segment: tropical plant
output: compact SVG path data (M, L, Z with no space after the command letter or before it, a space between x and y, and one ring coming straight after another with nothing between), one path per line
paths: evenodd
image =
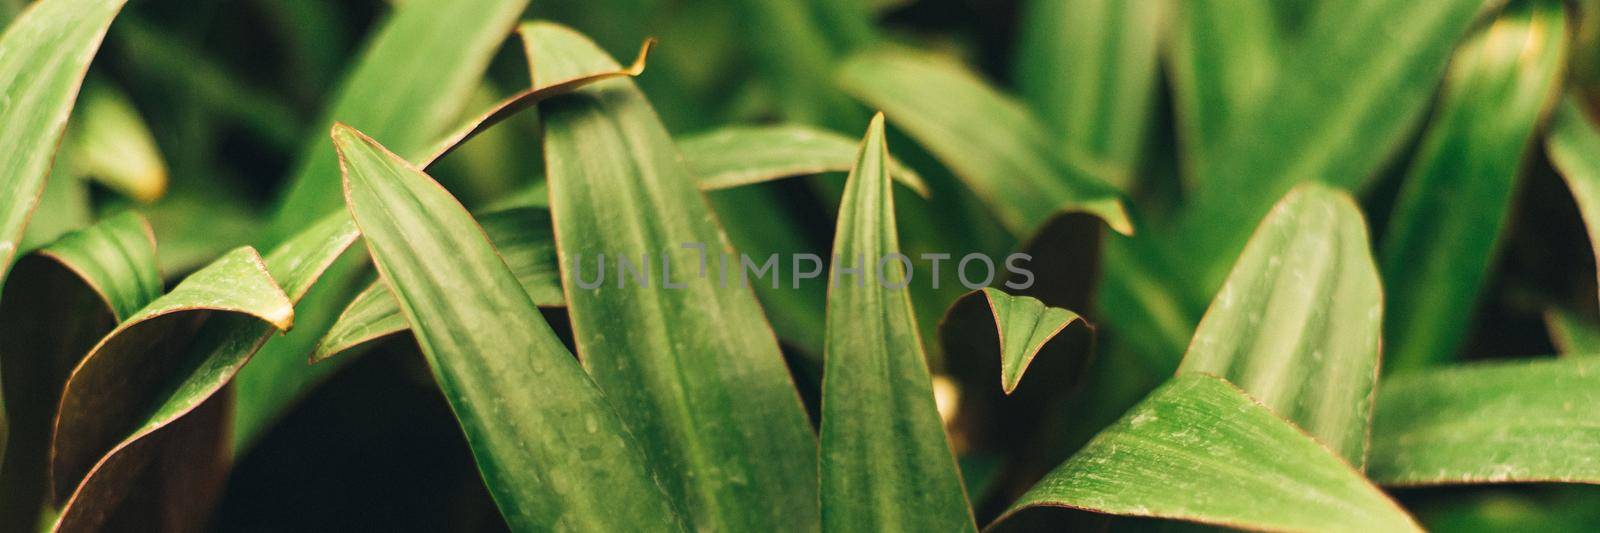
M408 0L391 2L0 0L0 530L994 531L1219 527L1253 530L1592 529L1600 524L1600 426L1586 419L1600 407L1600 277L1600 2L1544 0L1030 0L982 4L937 0Z

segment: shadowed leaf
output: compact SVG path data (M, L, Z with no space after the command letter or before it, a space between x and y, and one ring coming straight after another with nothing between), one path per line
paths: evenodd
M108 483L113 487L126 487L141 467L116 460L133 440L156 431L196 408L209 394L191 396L174 393L189 388L184 371L198 365L192 349L210 347L215 324L238 320L274 330L287 330L293 319L292 303L269 274L256 251L247 247L235 250L187 278L169 293L145 306L101 340L73 370L63 390L52 443L50 476L54 505L63 508L54 529L70 531L95 530L106 523L128 494L126 490L85 490L91 478L119 480ZM181 480L186 476L220 476L222 471L207 466L221 458L220 447L210 453L190 449L196 459L190 468L159 472L164 479ZM217 427L203 428L210 436L198 439L208 448L221 446L224 436ZM164 450L154 444L141 447L135 455L148 459ZM219 478L192 480L201 485L220 482ZM184 401L176 405L167 400L181 396ZM204 519L195 512L187 519ZM192 502L197 508L205 508L203 502Z
M96 225L69 235L19 260L0 301L0 366L3 370L6 412L14 428L0 472L0 516L5 516L0 531L35 531L48 487L48 450L54 412L67 376L87 351L117 324L160 295L162 288L156 264L156 249L148 223L136 214L126 213L108 218Z
M1564 179L1576 203L1587 230L1596 260L1600 264L1600 222L1600 132L1585 114L1581 97L1575 94L1569 94L1555 111L1545 147L1552 163Z

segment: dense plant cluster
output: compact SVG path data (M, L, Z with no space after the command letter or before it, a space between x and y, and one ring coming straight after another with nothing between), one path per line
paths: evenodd
M1545 0L1015 0L481 0L325 1L0 0L0 531L393 530L636 531L993 531L1216 527L1271 531L1590 530L1599 524L1600 368L1595 258L1600 256L1600 2Z

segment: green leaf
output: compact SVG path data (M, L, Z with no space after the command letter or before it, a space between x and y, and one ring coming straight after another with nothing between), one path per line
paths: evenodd
M92 529L103 522L108 511L116 507L126 487L136 483L129 476L147 476L152 463L161 462L182 464L172 469L193 477L198 483L164 485L168 493L161 497L168 501L184 501L199 508L207 508L206 502L216 499L227 464L219 460L225 452L224 419L227 395L219 394L253 356L283 326L262 321L253 316L235 314L213 317L194 331L181 359L171 362L162 375L169 377L157 396L145 403L153 407L145 413L137 428L102 458L78 487L59 519L59 530ZM343 213L330 215L274 250L264 261L266 270L282 288L290 306L301 299L313 284L358 238L354 224ZM196 456L190 442L209 448L208 454ZM193 520L204 518L204 513L199 513L170 518ZM133 523L148 521L148 517L123 519ZM129 501L123 508L141 506Z
M997 522L1002 525L1045 508L1066 508L1110 515L1172 519L1250 530L1345 531L1421 531L1408 515L1375 486L1315 440L1220 378L1189 372L1171 379L1018 500Z
M1324 186L1308 183L1287 195L1260 225L1198 327L1178 372L1214 374L1234 383L1276 413L1299 426L1359 469L1364 465L1372 408L1371 399L1377 378L1383 300L1378 276L1369 251L1367 233L1359 208L1347 194Z
M876 51L853 56L841 67L840 80L846 91L886 113L900 127L956 173L973 190L1016 237L1029 237L1051 218L1064 211L1086 211L1104 219L1111 228L1126 234L1133 230L1115 190L1102 177L1063 157L1047 130L1017 102L993 89L975 74L961 66L936 57L897 51Z
M420 170L353 129L339 124L332 133L345 171L347 202L383 280L394 294L464 432L485 481L508 524L515 530L612 530L685 529L650 470L643 453L605 397L557 339L465 208Z
M816 442L773 335L751 290L737 279L726 282L711 270L731 247L651 105L630 79L599 82L541 108L546 128L544 143L551 210L574 337L584 364L643 445L669 493L687 509L694 528L737 530L806 529L816 522ZM588 39L565 27L533 22L522 28L536 86L580 72L615 69L617 65ZM624 257L647 281L640 281L608 267L614 278L601 277L602 286L587 285L604 261L619 268Z
M62 510L56 529L73 531L97 529L129 494L124 486L144 469L137 467L163 451L159 439L146 440L147 445L136 445L140 438L166 427L198 406L210 394L190 396L182 393L190 387L185 371L198 366L191 350L214 345L214 324L240 322L260 325L266 332L286 330L293 320L292 304L253 249L246 247L234 250L198 272L121 323L86 355L66 381L57 415L51 457L52 503ZM201 447L216 447L214 453L167 449L186 452L194 458L188 467L164 471L159 475L206 476L208 463L220 458L223 435L218 428L205 428L213 435ZM178 490L195 485L177 483L166 487ZM176 397L186 400L177 404L167 401ZM103 485L90 480L108 480Z
M106 82L90 83L83 92L77 116L70 129L69 138L72 144L76 170L118 192L142 203L149 203L161 197L167 189L167 169L151 132L126 95Z
M69 235L21 259L0 298L0 369L4 368L5 406L13 431L0 469L0 516L7 517L0 531L33 531L47 491L48 448L54 411L69 373L83 355L107 332L159 295L162 288L156 264L156 248L148 223L140 216L126 212Z
M414 161L426 156L464 108L493 56L530 0L411 0L400 5L369 41L359 62L348 75L320 123L324 127L338 121L363 129ZM338 162L325 137L317 135L303 148L299 165L269 227L267 243L293 234L309 222L340 208Z
M1117 170L1108 175L1120 189L1128 190L1150 127L1156 92L1158 44L1166 2L1111 0L1032 0L1026 3L1020 19L1022 26L1015 77L1022 95L1052 131L1062 152L1087 155Z
M338 311L348 302L364 259L360 256L351 256L354 260L330 266L318 291L312 291L298 307L301 327L266 347L261 362L248 368L239 376L238 399L233 417L234 453L239 453L254 443L266 428L306 390L332 372L333 365L305 365L305 358L338 318ZM426 169L480 133L549 97L567 93L594 82L611 78L635 76L642 72L652 41L647 40L642 46L638 57L630 67L581 71L570 77L551 80L511 96L435 141L422 153L429 154L419 161L419 167Z
M1254 0L1190 0L1176 3L1166 48L1177 132L1185 173L1190 185L1198 185L1198 173L1207 166L1229 126L1228 120L1235 119L1257 103L1271 101L1266 92L1279 69L1283 45L1287 42L1273 17L1273 3Z
M846 172L850 170L856 148L852 139L833 132L800 125L778 125L774 126L734 126L695 135L680 142L678 146L698 177L698 188L708 191L742 186L789 177L831 172ZM924 196L928 195L927 186L913 170L896 161L891 161L891 175L901 183Z
M947 324L956 313L955 307L976 304L980 299L995 333L994 351L1000 362L1000 376L1001 386L1006 395L1014 392L1033 360L1068 327L1074 324L1090 329L1088 323L1076 313L1066 309L1051 307L1032 297L1011 295L997 289L986 288L970 293L954 303L946 319ZM946 335L973 335L970 330L950 332Z
M1585 114L1582 97L1572 92L1558 107L1552 119L1545 147L1552 163L1562 176L1576 202L1590 238L1596 260L1600 264L1600 228L1600 132Z
M1383 278L1389 287L1389 317L1385 327L1388 352L1386 367L1393 370L1415 369L1452 358L1466 338L1479 293L1493 261L1517 179L1537 125L1558 98L1566 55L1566 19L1561 2L1542 2L1508 13L1461 46L1447 71L1443 98L1402 187L1382 245Z
M912 280L900 253L887 167L888 155L881 113L872 120L845 188L836 233L828 296L827 337L822 395L821 462L823 529L831 531L976 531L958 469L934 401L929 371L906 287ZM847 281L842 269L860 267Z
M560 307L566 305L561 285L554 238L552 234L548 210L528 207L492 211L479 216L478 220L495 249L504 260L534 304L543 307ZM409 327L392 294L381 281L375 281L353 299L330 330L321 340L310 360L314 363L395 334L408 331Z
M59 143L87 69L113 19L126 0L39 0L20 14L0 35L0 146L6 147L0 157L0 224L0 282L9 270L18 251L25 226L41 194Z
M1214 154L1194 170L1198 187L1191 203L1180 216L1174 246L1182 245L1184 264L1197 294L1210 294L1226 274L1229 261L1241 250L1255 221L1263 217L1276 200L1300 183L1316 181L1343 188L1354 188L1365 183L1403 147L1424 114L1454 49L1480 11L1497 0L1442 0L1422 3L1399 0L1361 0L1342 4L1339 9L1320 10L1295 45L1283 54L1282 69L1264 94L1272 95L1224 120L1226 128Z
M1600 406L1600 361L1590 357L1570 357L1561 359L1477 364L1395 375L1380 389L1369 472L1375 482L1404 486L1479 483L1570 482L1600 483L1600 429L1591 416Z

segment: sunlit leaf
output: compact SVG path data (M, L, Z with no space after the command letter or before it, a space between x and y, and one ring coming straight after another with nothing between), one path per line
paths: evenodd
M1000 363L1000 382L1002 390L1008 394L1016 390L1025 373L1035 358L1067 328L1075 324L1084 327L1088 326L1082 317L1070 310L1047 306L1035 298L1011 295L997 289L986 288L970 294L954 304L950 316L956 313L955 306L970 305L981 305L990 319L994 333L993 343L985 343L993 348ZM970 329L949 334L967 336L975 334Z
M150 203L165 194L167 184L167 169L150 131L125 94L106 82L90 83L85 89L69 134L75 160L73 164L76 170L116 191L140 202Z

